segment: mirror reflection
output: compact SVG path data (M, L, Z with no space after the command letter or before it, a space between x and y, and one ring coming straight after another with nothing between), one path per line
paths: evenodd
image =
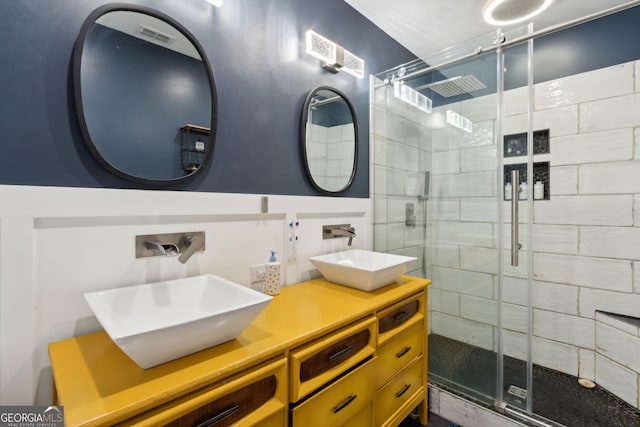
M312 91L307 98L304 109L303 118L303 132L302 139L306 170L314 187L321 191L328 193L336 193L346 190L351 184L355 175L357 152L357 125L354 109L347 97L336 89L328 87L321 87Z
M202 50L193 37L181 26L167 17L149 9L137 10L109 10L99 9L86 21L74 54L74 80L79 120L85 138L92 152L106 168L125 178L146 183L173 181L192 175L205 164L212 150L213 138L212 132L215 122L215 89L212 74Z

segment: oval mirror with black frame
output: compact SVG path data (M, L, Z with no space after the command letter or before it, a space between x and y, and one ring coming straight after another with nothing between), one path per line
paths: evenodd
M322 86L311 91L305 102L302 115L301 136L305 168L312 184L316 189L324 193L330 194L343 192L352 184L356 171L358 144L357 120L354 108L348 98L340 91L332 87Z
M150 184L164 184L177 182L192 176L204 167L212 155L215 138L217 99L214 77L208 60L201 46L189 31L170 17L149 8L126 4L112 4L98 8L88 17L83 25L73 53L73 78L76 109L82 134L91 152L104 167L116 175L135 182Z

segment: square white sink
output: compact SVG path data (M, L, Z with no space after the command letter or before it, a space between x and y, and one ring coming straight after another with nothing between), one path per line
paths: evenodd
M328 281L342 285L366 291L371 291L395 282L406 272L408 263L416 260L418 258L357 249L322 255L308 258L312 263Z
M146 369L236 338L271 301L272 297L214 275L209 274L200 276L87 293L84 296L96 317L113 341L142 368Z

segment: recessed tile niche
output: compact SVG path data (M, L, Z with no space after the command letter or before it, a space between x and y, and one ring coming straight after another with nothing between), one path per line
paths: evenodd
M503 147L504 167L503 186L511 182L511 172L517 169L520 173L520 182L529 185L534 185L538 182L543 183L543 196L534 200L550 200L550 162L547 160L550 153L550 146L549 129L533 131L533 154L534 158L533 167L533 180L529 180L527 169L526 158L528 150L528 133L522 133L505 135ZM518 195L518 190L514 188L512 191L513 195ZM504 200L510 200L505 193Z

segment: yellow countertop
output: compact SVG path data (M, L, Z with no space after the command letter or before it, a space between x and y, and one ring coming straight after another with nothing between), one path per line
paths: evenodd
M49 344L49 350L58 404L65 406L65 421L67 425L107 425L122 421L158 405L287 352L299 345L319 337L328 332L357 320L386 306L423 290L431 281L404 275L398 282L371 292L365 292L333 284L321 278L282 288L280 293L239 337L233 340L182 358L145 370L139 367L117 347L104 331L89 334Z

